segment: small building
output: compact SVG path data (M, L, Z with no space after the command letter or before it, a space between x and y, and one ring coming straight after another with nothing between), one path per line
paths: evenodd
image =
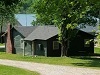
M8 29L6 36L6 48L8 51L8 53L13 53L18 54L29 55L34 56L32 55L47 56L61 56L61 46L58 42L58 31L57 27L51 26L19 26L11 28L10 26L7 27L11 29L10 30ZM83 31L79 30L77 34L76 33L76 37L72 39L69 43L69 53L68 51L69 56L85 55L89 55L94 53L94 45L93 41L94 37L93 35ZM86 41L92 40L91 39L93 40L91 41L87 44L86 45ZM9 50L9 47L8 46L11 46ZM9 42L10 40L10 44ZM8 42L8 45L7 44ZM11 48L12 47L12 50Z
M22 26L25 25L23 26L32 25L31 22L34 20L36 20L35 14L15 14L15 25L14 23L13 27L18 26ZM5 37L1 37L5 32L7 28L7 24L5 20L5 24L4 22L3 25L0 25L0 43L6 43L4 41Z

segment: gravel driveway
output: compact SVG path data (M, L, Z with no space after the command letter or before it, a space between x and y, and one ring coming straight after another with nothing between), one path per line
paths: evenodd
M0 48L5 48L5 46L0 46Z
M36 71L42 75L100 75L100 70L90 69L84 68L80 68L68 66L62 66L54 65L44 64L38 63L28 62L18 61L8 60L0 59L0 64L11 66L22 68L27 69L32 71Z

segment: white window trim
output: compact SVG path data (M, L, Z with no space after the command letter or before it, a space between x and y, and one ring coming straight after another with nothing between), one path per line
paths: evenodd
M41 45L43 44L38 44L38 49L41 50Z
M59 49L59 42L57 41L53 41L53 50L55 50ZM55 42L57 45L58 46L55 46Z

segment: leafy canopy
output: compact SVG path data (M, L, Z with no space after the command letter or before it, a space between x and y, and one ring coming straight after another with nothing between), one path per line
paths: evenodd
M3 25L4 21L6 22L7 21L13 22L11 21L15 19L14 18L15 9L17 5L20 1L21 0L0 0L0 22L1 24L0 25Z
M59 29L60 30L59 33L60 38L58 39L62 40L62 39L66 40L65 38L72 35L73 33L73 31L71 31L77 27L77 26L81 28L85 27L85 25L88 25L95 26L97 21L96 17L98 17L98 10L95 9L98 9L100 2L100 1L92 0L34 0L34 4L32 6L34 11L33 11L36 15L37 13L37 19L36 23L34 20L34 24L40 24L51 25L55 24ZM66 34L66 30L68 30L69 31L67 35ZM93 13L97 13L96 15Z
M98 10L95 10L99 8L100 8L100 1L94 0L34 0L34 4L32 5L33 9L33 11L36 15L37 13L37 21L33 21L35 22L33 24L37 25L38 24L53 25L56 25L59 29L59 42L60 42L62 47L61 48L61 56L65 56L68 51L70 39L76 35L77 31L73 30L77 27L82 28L86 26L84 25L89 25L93 26L96 25L97 19L95 18L99 16L97 15L95 15L98 14ZM95 14L93 13L97 13Z
M80 23L84 23L90 25L94 23L96 23L96 19L95 19L91 16L94 16L93 13L94 9L95 11L94 5L96 8L97 4L97 1L87 0L58 0L60 1L56 0L35 0L34 4L32 6L34 11L37 15L37 22L40 23L46 24L50 24L59 23L57 24L61 23L66 20L67 22L65 23L69 24L66 26L68 26L67 28L73 25L80 24ZM90 14L91 11L91 15Z
M35 0L21 0L21 2L17 10L18 10L18 13L26 14L29 13L27 14L31 13L31 6L34 1Z

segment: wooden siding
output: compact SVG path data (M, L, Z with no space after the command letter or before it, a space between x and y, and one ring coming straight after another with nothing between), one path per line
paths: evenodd
M71 56L80 55L87 55L95 53L94 52L94 45L93 40L91 43L90 41L90 46L89 47L85 47L85 45L83 44L85 44L84 40L86 39L90 39L88 40L93 39L94 39L94 36L84 32L80 31L79 31L75 38L73 38L70 42L70 46L68 54Z
M14 42L14 53L17 54L23 54L23 49L21 47L21 39L25 38L18 32L19 31L13 30L13 36L14 40L13 38Z
M32 42L30 41L26 41L24 42L25 50L25 55L31 56L30 55L32 56L32 51L33 53L32 48Z
M47 40L47 56L52 56L56 57L61 56L61 47L59 43L59 49L53 50L53 41L58 41L57 37L58 38L59 37L55 36Z
M23 35L18 32L19 31L13 30L14 43L14 53L19 54L23 55L21 54L23 54L24 47L25 45L25 55L30 55L28 56L32 55L32 45L31 47L32 43L31 45L32 42L30 41L24 41L24 45L23 48L21 47L23 43L22 44L21 40L24 39Z
M70 41L70 45L69 52L68 51L69 56L82 55L87 55L95 53L94 52L94 43L92 42L90 43L90 47L84 47L84 39L94 39L94 36L91 35L87 33L80 31L79 31L75 38L74 38ZM59 43L59 49L55 50L53 50L53 41L58 41L57 37L58 39L57 35L55 36L54 36L49 39L45 41L41 40L35 40L34 43L34 55L46 56L50 57L48 56L55 56L56 57L61 56L61 46ZM23 49L21 47L21 41L20 40L24 38L18 31L14 30L13 29L14 44L14 49L16 50L14 50L16 54L23 54ZM30 41L24 41L26 42L25 45L25 55L32 55L33 53L32 54L33 51L32 46L32 42ZM41 50L40 48L39 50L39 44L43 45L42 46Z

